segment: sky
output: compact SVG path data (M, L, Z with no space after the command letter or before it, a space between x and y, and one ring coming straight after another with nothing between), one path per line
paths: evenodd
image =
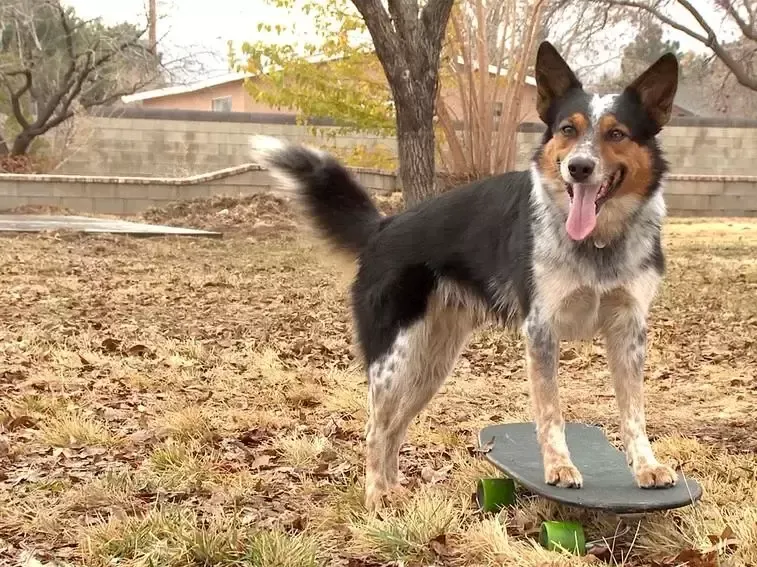
M263 0L157 0L160 19L157 32L164 50L174 57L189 51L201 53L204 66L203 76L196 79L214 77L229 71L227 59L227 41L232 40L238 45L245 41L254 41L262 38L257 29L257 23L264 22L273 24L291 22L285 11L270 5ZM146 22L147 0L64 0L64 3L74 7L78 15L87 19L102 17L104 23L111 24L127 21L142 25ZM683 50L707 51L702 45L682 33L674 31L667 34L670 38L680 41ZM681 7L670 13L681 23L696 29L696 23ZM713 17L714 11L706 8L710 0L697 0L696 4L702 6L709 21L718 21ZM296 20L300 32L305 34L310 26L308 18L303 15Z

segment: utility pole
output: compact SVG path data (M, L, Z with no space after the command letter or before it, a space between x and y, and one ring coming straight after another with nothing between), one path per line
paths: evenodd
M149 39L150 49L153 53L157 53L157 32L156 28L157 20L157 0L149 0L149 12L148 16L149 20Z

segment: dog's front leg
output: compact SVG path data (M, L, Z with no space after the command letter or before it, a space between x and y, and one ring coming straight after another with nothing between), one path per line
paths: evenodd
M608 362L612 375L619 409L621 435L626 451L627 459L633 470L638 485L645 488L671 486L677 482L677 475L673 469L658 462L654 454L647 436L645 418L643 392L643 376L646 352L646 310L629 294L623 291L618 291L603 301L603 327L606 343Z
M531 389L531 395L537 429L537 436L543 457L545 480L548 484L564 487L579 487L583 484L581 474L572 462L566 442L564 430L564 420L561 413L557 377L557 370L559 355L559 341L553 326L539 314L538 309L534 309L524 325L526 341L527 368Z

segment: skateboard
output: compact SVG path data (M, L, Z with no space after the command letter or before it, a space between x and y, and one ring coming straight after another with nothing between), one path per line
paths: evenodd
M546 484L541 453L536 436L535 423L512 423L485 427L479 434L479 444L488 461L505 474L504 478L487 478L479 480L476 492L477 503L483 512L497 512L516 503L516 482L530 492L563 504L613 513L621 517L634 516L648 512L672 509L694 504L702 497L702 488L694 479L680 477L673 487L643 489L637 485L624 453L613 446L599 427L578 423L570 423L565 426L566 440L574 463L583 476L582 488L563 488ZM562 550L581 555L586 552L586 541L582 525L576 522L544 521L540 528L540 544L547 549Z

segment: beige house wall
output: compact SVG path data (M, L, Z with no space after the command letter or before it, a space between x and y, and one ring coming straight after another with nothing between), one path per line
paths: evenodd
M165 96L143 100L135 106L152 109L167 109L209 111L213 109L212 99L228 96L232 98L232 112L269 113L292 114L291 109L273 107L263 102L256 101L246 90L243 79L239 79L228 83L192 92ZM536 89L533 85L525 85L521 102L521 120L525 122L538 121L538 116L535 111ZM463 104L456 86L450 85L445 88L444 96L448 106L458 117L462 116ZM504 95L497 96L498 102L504 102Z

